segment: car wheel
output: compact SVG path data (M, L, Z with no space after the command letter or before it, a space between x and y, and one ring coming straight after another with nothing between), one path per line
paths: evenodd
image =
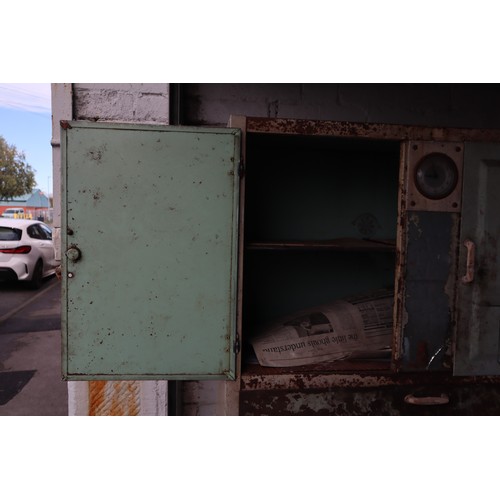
M40 259L36 264L31 281L29 283L29 287L32 289L38 289L42 286L43 280L43 263Z

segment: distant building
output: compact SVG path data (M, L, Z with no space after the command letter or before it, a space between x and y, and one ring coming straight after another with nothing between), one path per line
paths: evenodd
M52 210L50 207L50 199L39 189L35 189L32 193L17 197L11 200L0 200L0 215L8 208L16 207L23 208L27 217L46 221L50 221L52 218Z

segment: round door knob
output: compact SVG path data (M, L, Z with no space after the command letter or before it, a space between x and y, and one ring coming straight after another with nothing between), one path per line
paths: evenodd
M76 246L72 246L66 251L66 255L69 260L73 262L74 262L78 261L81 257L81 251Z

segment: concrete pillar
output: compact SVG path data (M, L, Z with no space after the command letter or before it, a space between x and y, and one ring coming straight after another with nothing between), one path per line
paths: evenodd
M60 139L60 120L92 120L124 122L169 124L169 103L168 84L76 84L62 83L52 85L52 130L54 197L54 229L57 251L57 258L61 260L61 200L60 196L61 176ZM167 415L167 381L84 381L68 383L69 415L80 416L93 415Z

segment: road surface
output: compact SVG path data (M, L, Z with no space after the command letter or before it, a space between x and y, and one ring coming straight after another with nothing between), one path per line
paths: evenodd
M67 415L67 384L61 380L60 304L61 291L60 282L55 278L50 278L44 283L41 289L34 291L28 289L21 283L8 284L0 283L0 416L7 415L19 416L24 415Z

